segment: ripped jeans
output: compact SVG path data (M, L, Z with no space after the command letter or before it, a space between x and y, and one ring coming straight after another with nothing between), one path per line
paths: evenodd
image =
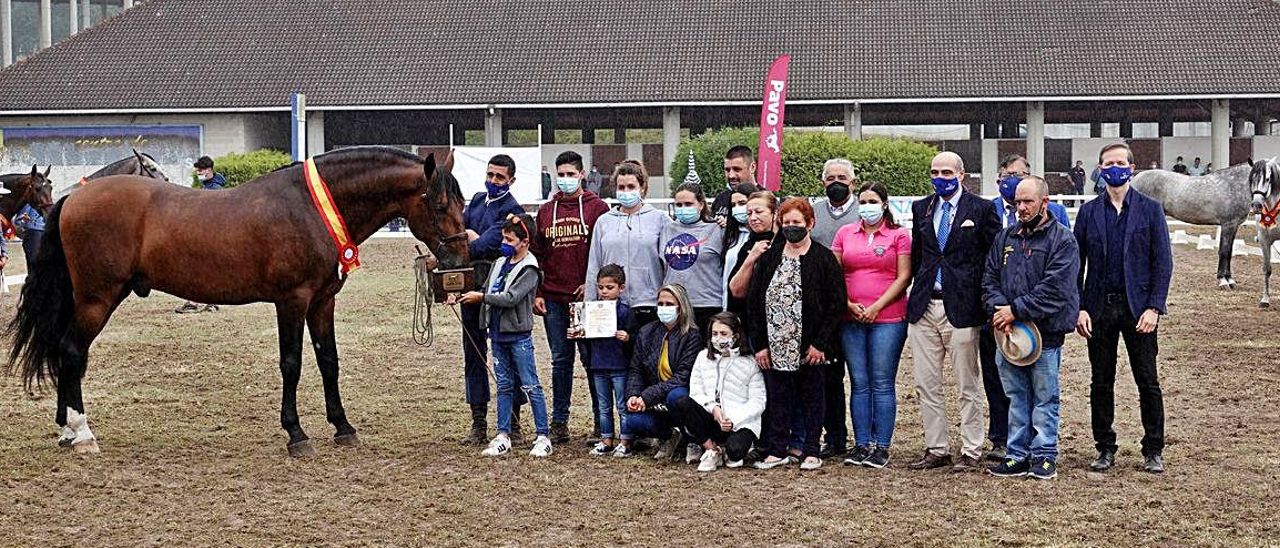
M532 338L528 333L515 341L507 342L491 341L497 390L497 432L510 434L512 426L511 415L516 386L526 395L533 414L534 425L537 435L549 435L549 429L546 403L542 387L536 370Z

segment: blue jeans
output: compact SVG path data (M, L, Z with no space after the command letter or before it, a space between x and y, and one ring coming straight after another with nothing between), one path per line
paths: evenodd
M535 365L532 338L528 335L514 342L491 342L495 364L494 369L497 388L497 430L501 433L510 433L512 408L515 398L515 384L520 382L520 389L527 397L533 413L536 435L549 435L549 428L544 393L539 381Z
M676 405L677 400L688 395L688 387L678 387L670 391L664 402L669 411L665 412L650 410L638 413L626 412L621 419L622 424L621 439L628 440L644 437L656 437L660 439L668 439L673 428L679 424Z
M599 428L602 440L611 440L614 436L613 412L616 407L619 419L619 431L626 428L625 384L627 375L625 371L609 371L605 372L592 372L591 378L598 400L595 404L594 411Z
M855 436L855 445L868 446L872 443L881 448L889 448L896 421L896 395L895 384L900 358L907 335L907 321L891 323L871 323L848 322L842 330L842 342L851 379L851 393L849 405Z
M1058 455L1059 407L1059 373L1061 348L1044 348L1037 362L1025 367L1013 365L1005 361L1004 356L997 351L998 368L1005 392L1010 397L1009 420L1009 437L1007 443L1007 455L1009 459L1021 461L1029 457L1056 460Z
M574 372L575 349L581 349L580 343L567 339L569 323L568 305L546 301L546 313L543 319L552 361L552 404L551 422L556 423L567 423L569 419ZM593 410L596 406L596 391L593 384L589 383L592 394ZM583 353L584 361L587 354Z

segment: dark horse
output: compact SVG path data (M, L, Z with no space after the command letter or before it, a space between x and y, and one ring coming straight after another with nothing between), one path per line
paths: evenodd
M84 177L75 184L59 192L58 199L64 197L93 180L112 175L136 175L169 182L170 180L161 170L157 162L149 155L133 149L134 155L109 164L91 174Z
M27 387L48 376L58 391L56 423L63 428L59 445L72 447L77 453L97 453L97 444L87 424L81 390L88 349L119 304L132 292L144 298L154 289L199 302L232 305L266 301L276 305L283 390L280 420L289 437L288 453L295 457L315 454L298 421L295 394L300 374L304 324L309 330L323 382L328 420L335 428L337 445L358 446L359 440L344 411L338 389L338 359L334 331L334 298L346 279L339 271L339 252L311 198L299 163L227 191L207 192L130 175L106 177L101 184L86 185L57 203L47 221L47 232L9 331L15 340L9 358L9 370L21 369ZM405 217L413 235L434 250L445 266L458 266L468 261L462 217L463 197L451 172L452 154L438 167L435 161L387 147L361 147L336 151L315 157L318 172L326 183L356 245L394 218ZM205 276L211 266L219 276Z
M48 216L53 206L53 202L51 197L52 185L47 178L52 166L46 169L44 173L39 172L38 167L33 165L31 173L24 173L0 175L0 183L9 192L0 196L0 214L10 220L26 205L30 205L34 208L43 216Z

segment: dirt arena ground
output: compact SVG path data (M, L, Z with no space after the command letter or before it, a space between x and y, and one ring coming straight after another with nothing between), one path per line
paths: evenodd
M1117 428L1122 445L1116 469L1104 475L1086 471L1093 454L1088 409L1089 367L1082 339L1069 337L1063 364L1060 478L1053 482L1002 480L983 475L909 471L901 466L922 450L922 431L907 354L898 377L900 407L891 468L877 471L831 464L816 472L733 470L701 475L691 467L639 457L625 461L591 458L581 440L591 425L584 374L577 373L572 424L575 440L544 461L527 457L527 449L495 461L455 442L469 423L462 391L458 325L446 308L437 308L437 343L428 349L410 341L412 243L408 240L373 240L361 249L366 268L354 275L338 300L338 332L346 408L366 445L355 450L333 446L313 356L307 354L299 398L302 421L320 453L314 460L289 459L278 423L279 379L273 309L267 305L240 306L197 315L172 314L180 300L164 295L126 301L92 350L84 397L103 453L80 459L56 448L52 395L31 399L14 378L0 378L0 546L243 546L606 545L1135 546L1263 546L1280 544L1280 361L1280 309L1259 310L1260 259L1236 257L1236 292L1214 289L1215 254L1177 245L1169 316L1162 320L1160 366L1167 413L1167 474L1143 474L1137 443L1141 433L1134 381L1122 361L1117 383ZM545 338L535 333L544 383L550 378ZM11 317L16 295L0 297L0 317ZM18 256L10 272L25 271Z

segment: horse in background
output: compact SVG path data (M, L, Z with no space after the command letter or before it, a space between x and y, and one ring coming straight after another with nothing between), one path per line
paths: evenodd
M116 175L83 187L59 201L47 218L45 236L9 330L13 340L8 369L21 371L26 387L50 379L57 391L56 424L62 429L58 444L84 454L98 453L98 444L88 425L81 389L89 348L119 305L131 292L145 298L154 289L197 302L228 305L267 302L275 304L283 381L280 420L289 437L288 453L299 458L316 454L299 422L295 399L301 369L304 326L308 328L322 378L328 420L335 428L334 442L341 446L360 445L340 399L338 357L334 329L335 296L347 280L339 259L354 259L354 247L335 245L334 224L340 225L350 245L358 245L395 217L405 218L413 235L435 253L444 268L457 268L469 261L462 213L465 202L456 179L451 175L452 154L438 167L433 154L425 159L390 147L357 147L321 154L308 163L291 165L224 192L207 192L133 175ZM334 206L323 217L311 192L324 184Z
M1257 231L1262 251L1263 275L1263 287L1259 307L1266 308L1270 307L1269 286L1269 279L1272 273L1271 256L1274 242L1280 241L1280 163L1274 158L1251 162L1252 168L1249 177L1251 192L1251 212L1259 215Z
M29 205L35 209L43 216L47 217L53 207L52 192L52 184L47 177L53 166L49 166L42 174L34 164L30 173L21 173L0 175L0 183L7 192L0 196L0 215L4 216L5 222L9 222L24 206Z
M1163 170L1148 170L1137 173L1130 182L1134 188L1161 203L1166 214L1186 223L1201 225L1217 225L1221 229L1218 249L1219 259L1216 277L1220 289L1235 289L1236 283L1232 276L1231 263L1234 241L1240 226L1250 215L1250 164L1241 164L1200 176L1190 176Z
M168 176L164 174L160 167L153 157L136 149L132 149L134 155L114 162L82 178L75 184L64 189L58 193L57 198L61 199L93 180L112 175L135 175L170 182Z

